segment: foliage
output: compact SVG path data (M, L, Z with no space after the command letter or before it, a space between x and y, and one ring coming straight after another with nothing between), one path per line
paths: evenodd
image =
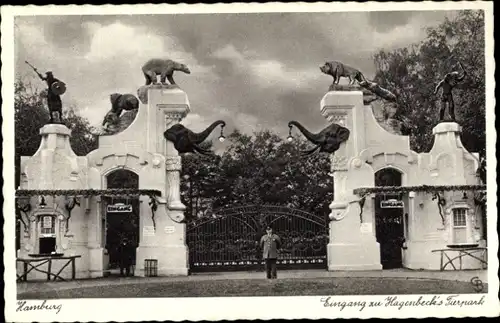
M182 183L181 188L183 200L187 207L186 218L191 219L202 216L212 216L214 209L253 204L260 205L277 205L300 209L310 213L327 215L329 211L329 204L333 198L333 179L328 175L330 168L329 156L325 154L318 154L307 157L300 157L300 151L306 150L308 145L304 139L296 139L290 143L285 141L277 135L268 130L257 132L253 136L247 135L236 130L228 136L229 146L221 156L212 157L190 154L183 155ZM206 145L211 146L211 142Z
M85 189L81 190L16 190L16 196L19 197L40 196L44 195L55 196L81 196L85 197L96 196L108 196L129 197L142 195L155 196L161 196L161 192L159 190L143 189Z
M486 189L486 185L439 185L435 186L427 185L422 185L418 186L387 186L375 187L359 188L354 190L353 193L357 195L361 196L372 193L398 193L405 192L403 193L414 192L429 192L427 193L450 191L482 191Z
M461 61L468 74L466 79L453 90L457 119L463 129L461 140L467 150L484 154L485 146L485 63L484 12L477 10L464 10L453 20L447 19L437 27L427 29L427 38L420 43L391 51L382 50L373 56L377 70L375 81L398 96L399 110L396 117L403 121L406 127L410 128L412 135L410 139L412 147L416 152L429 151L433 143L432 128L438 123L439 97L433 94L436 84L443 78L445 74L455 70L460 70L457 64Z
M182 155L181 186L181 201L185 204L186 208L185 214L188 221L205 213L210 207L214 196L218 193L216 184L222 181L219 170L220 164L220 156L217 155L211 156L192 153L188 153ZM204 149L212 150L212 142L204 142L199 146Z

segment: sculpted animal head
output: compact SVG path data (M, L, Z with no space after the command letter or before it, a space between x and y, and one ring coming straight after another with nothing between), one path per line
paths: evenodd
M322 66L320 66L320 69L322 73L329 75L331 75L333 70L332 67L332 63L330 62L324 62L326 63Z
M225 126L225 121L219 120L213 123L203 131L199 133L195 133L184 126L180 124L176 124L171 127L164 132L165 139L173 143L176 150L180 153L184 153L195 152L206 155L210 155L214 154L211 151L201 148L200 145L210 134L218 125Z
M179 70L187 74L190 74L191 73L190 70L187 66L188 65L183 64L180 64Z
M113 125L113 126L117 124L119 120L119 117L117 113L111 110L105 115L105 116L102 123L102 126L106 126Z
M113 106L121 95L120 93L114 93L110 94L110 101Z
M127 94L113 93L111 94L110 95L110 101L112 106L111 110L114 111L119 117L123 110L127 111L134 110L139 108L139 102L137 98L132 94Z
M309 141L315 145L313 149L303 152L304 155L309 155L317 151L324 152L331 154L335 153L339 148L342 142L344 142L348 140L350 133L350 131L346 128L337 124L331 124L317 134L312 133L306 129L303 125L296 121L290 121L288 125L291 129L295 125Z

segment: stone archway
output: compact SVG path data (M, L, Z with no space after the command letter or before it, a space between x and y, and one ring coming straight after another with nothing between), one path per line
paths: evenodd
M380 245L380 254L381 264L383 269L401 268L403 264L402 252L401 248L404 241L404 206L402 193L396 194L377 194L374 199L375 223L376 237L377 241ZM392 167L388 167L381 169L375 173L375 186L379 187L396 186L402 186L403 173Z
M116 197L110 196L104 198L104 211L106 220L105 224L105 248L107 249L109 257L109 270L115 269L119 268L119 256L118 247L121 241L126 238L132 244L134 252L132 256L134 265L136 256L135 251L139 243L139 227L140 205L139 198L127 197ZM120 168L112 171L106 175L105 180L107 189L139 189L139 176L134 172L124 168Z

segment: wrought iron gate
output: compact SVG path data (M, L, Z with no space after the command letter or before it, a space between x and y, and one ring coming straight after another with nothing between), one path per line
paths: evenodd
M326 250L329 239L327 218L295 209L276 206L264 206L252 205L214 211L212 217L198 220L188 223L187 232L187 242L189 250L190 271L246 270L262 268L263 262L259 242L267 225L272 225L274 233L280 237L282 242L277 263L280 268L327 268Z

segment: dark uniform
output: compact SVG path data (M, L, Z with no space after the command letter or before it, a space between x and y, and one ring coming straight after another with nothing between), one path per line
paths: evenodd
M120 275L124 276L123 275L124 269L127 277L130 275L130 270L133 263L133 247L127 239L123 239L119 247L120 271Z
M278 256L278 250L281 246L281 241L278 235L272 233L272 229L268 227L267 230L267 234L263 236L260 241L260 245L263 251L263 258L265 261L266 273L268 279L276 279L277 277L276 263Z

